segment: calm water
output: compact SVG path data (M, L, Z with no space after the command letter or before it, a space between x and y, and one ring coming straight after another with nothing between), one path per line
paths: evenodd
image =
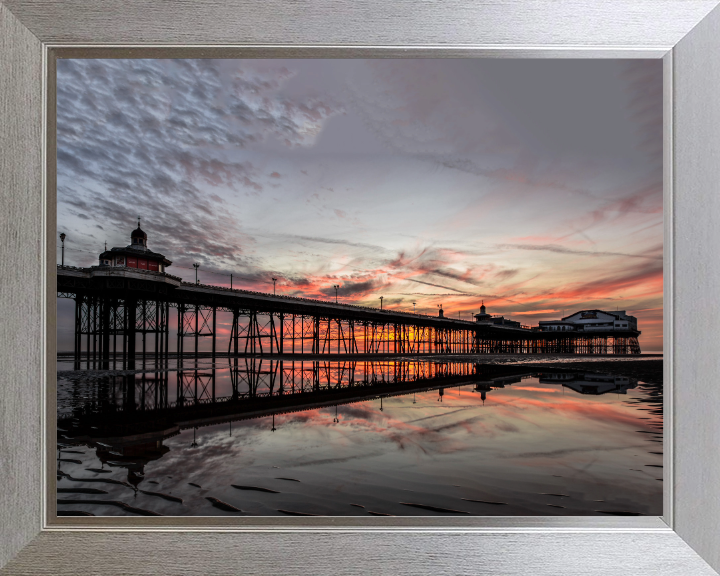
M151 512L167 515L282 515L289 512L322 515L525 515L662 514L662 388L635 380L568 369L542 371L516 366L490 366L471 363L399 362L284 362L250 359L206 361L176 362L138 372L72 370L72 364L58 362L58 509L100 515L132 515ZM223 502L242 511L226 510Z

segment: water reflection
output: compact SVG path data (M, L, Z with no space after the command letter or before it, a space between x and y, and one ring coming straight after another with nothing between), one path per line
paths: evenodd
M352 514L428 515L449 514L662 514L662 388L625 377L569 369L539 371L524 366L479 364L474 362L269 360L256 358L194 359L161 362L142 371L74 371L59 363L58 400L58 479L60 513L205 515Z

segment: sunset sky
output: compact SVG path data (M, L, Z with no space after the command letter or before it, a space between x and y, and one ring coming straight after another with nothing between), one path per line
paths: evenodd
M484 301L489 311L532 325L586 308L623 309L638 317L643 352L662 350L662 62L657 60L606 60L416 59L398 60L58 60L58 232L66 232L66 265L93 265L104 246L126 246L139 215L151 250L162 252L174 263L167 272L193 280L192 263L199 262L202 283L228 286L233 272L233 286L271 292L273 276L279 293L328 299L338 283L341 301L376 306L384 295L384 307L435 313L440 303L448 316L468 318Z

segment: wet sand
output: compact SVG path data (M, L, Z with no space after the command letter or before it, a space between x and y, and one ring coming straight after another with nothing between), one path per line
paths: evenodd
M374 396L347 405L327 406L181 431L162 440L164 452L123 457L102 441L86 444L72 439L72 424L59 432L58 477L60 514L208 516L219 515L452 515L659 515L662 510L662 356L484 355L401 357L405 360L489 366L478 371L485 376L517 376L482 387L462 380L460 385L396 395ZM576 379L552 378L552 372L574 373L581 384L589 372L637 378L640 382L610 381L611 393L587 391L565 384ZM98 372L81 381L59 380L59 400L92 402L102 373ZM227 394L230 372L218 369L217 394ZM139 476L132 462L141 462L143 474ZM380 372L383 382L395 373ZM332 377L344 382L341 370ZM394 360L384 356L382 366Z
M651 360L625 360L621 362L611 361L588 361L565 362L561 364L549 364L554 369L568 369L568 363L572 369L579 369L586 370L590 372L600 372L620 376L628 376L648 383L659 384L663 384L663 363L662 359L653 359ZM542 369L546 368L548 364L527 364L530 366Z
M475 355L460 355L446 356L440 355L422 358L430 361L445 362L465 362L472 361L481 364L497 364L520 365L539 370L551 370L567 371L578 370L611 374L619 376L628 376L648 383L663 384L663 355L620 356L552 355L525 355L477 354Z

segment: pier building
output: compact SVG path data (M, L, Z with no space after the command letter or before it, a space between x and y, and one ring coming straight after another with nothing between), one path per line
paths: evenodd
M605 311L593 309L594 310L582 310L574 313L559 320L549 321L539 321L539 331L566 331L590 333L591 332L618 332L637 331L637 318L633 316L626 314L626 311Z
M138 225L136 229L131 232L131 243L124 247L114 247L105 251L99 255L99 265L104 266L123 267L162 272L173 263L163 255L149 250L147 246L147 235L140 227L140 221L138 218Z
M504 316L499 315L493 316L487 313L483 302L481 306L479 314L474 315L477 323L495 325L499 325L520 328L521 326L520 322L514 321L509 319L505 319Z

